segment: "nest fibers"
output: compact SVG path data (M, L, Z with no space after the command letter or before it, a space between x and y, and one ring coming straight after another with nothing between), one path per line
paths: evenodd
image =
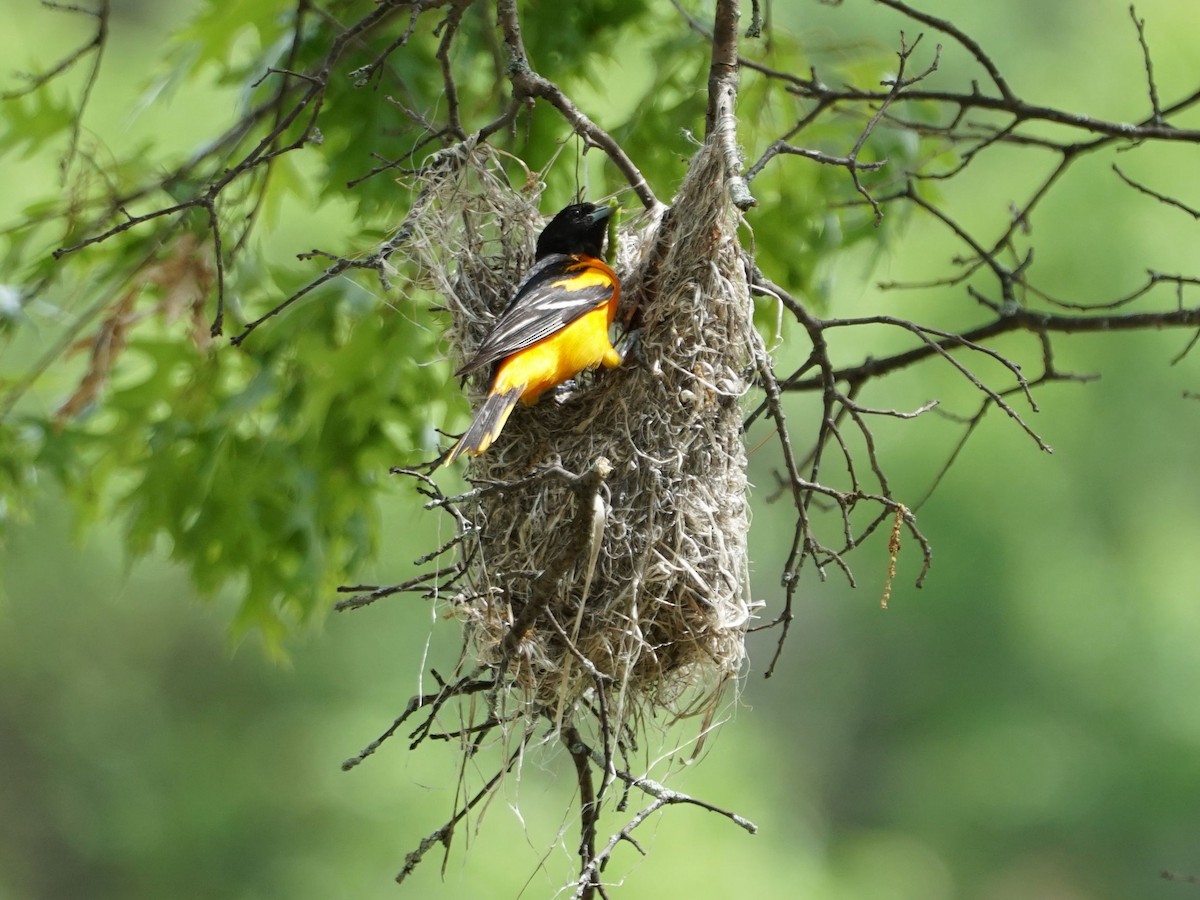
M747 551L748 511L740 400L746 391L755 335L746 275L720 154L705 147L694 162L671 212L648 215L620 234L617 266L626 302L639 304L643 321L639 341L620 368L581 379L529 408L517 407L495 445L471 462L467 474L477 488L455 501L466 570L452 603L467 625L467 653L479 664L504 673L492 714L501 721L521 713L562 724L586 709L603 717L603 729L621 734L634 719L661 710L673 716L711 710L720 688L737 674L744 658L744 635L751 616ZM543 223L534 194L517 194L503 179L496 154L488 148L466 146L427 180L410 221L412 251L430 287L443 294L453 317L449 340L458 359L469 358L532 260L533 243ZM471 384L471 399L477 405L488 386L482 379Z

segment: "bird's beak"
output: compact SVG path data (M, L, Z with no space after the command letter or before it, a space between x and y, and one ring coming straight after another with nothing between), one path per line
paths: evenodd
M613 212L613 207L605 206L596 209L591 215L592 225L597 224L605 221L609 219Z

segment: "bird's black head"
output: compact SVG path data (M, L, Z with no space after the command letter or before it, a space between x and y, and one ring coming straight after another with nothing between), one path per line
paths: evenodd
M543 230L538 239L536 253L538 259L554 254L583 254L600 258L608 221L613 211L608 207L599 207L590 203L568 205L558 213Z

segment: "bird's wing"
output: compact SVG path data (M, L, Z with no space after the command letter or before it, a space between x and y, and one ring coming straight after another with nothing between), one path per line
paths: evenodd
M543 340L585 314L609 302L617 289L617 277L604 262L588 256L554 254L537 261L519 286L514 296L477 349L475 355L456 372L456 376L468 374Z

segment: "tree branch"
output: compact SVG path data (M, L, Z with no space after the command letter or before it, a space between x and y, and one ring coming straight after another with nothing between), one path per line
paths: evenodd
M740 14L739 0L717 0L712 35L712 50L708 84L708 95L706 115L706 139L716 141L721 148L731 202L743 212L757 204L742 173L742 157L738 146L736 108L738 85L738 22Z
M661 205L645 178L618 142L586 116L559 87L532 69L524 46L516 0L497 0L497 18L504 42L510 53L507 74L513 86L514 99L521 102L543 99L559 111L576 133L605 152L626 178L632 189L647 210L653 210Z

